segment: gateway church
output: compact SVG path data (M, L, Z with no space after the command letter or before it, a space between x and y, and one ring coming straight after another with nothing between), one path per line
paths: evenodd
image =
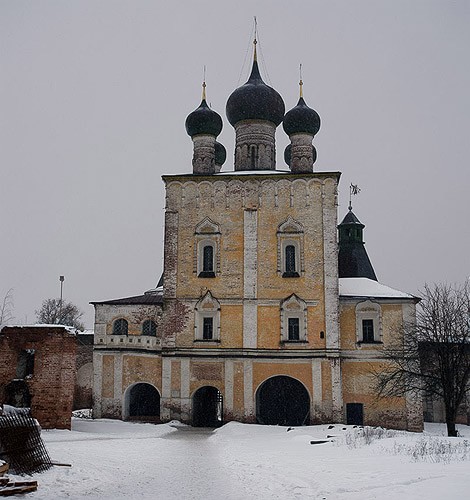
M236 139L233 171L220 171L227 155L224 147L216 140L222 129L222 118L206 104L205 83L201 105L186 118L186 129L193 142L192 173L163 176L166 192L164 251L164 272L156 288L138 296L95 302L94 369L94 417L100 417L163 422L175 419L197 426L216 426L231 420L263 424L298 425L331 422L376 425L412 430L422 430L421 402L407 397L377 398L373 372L387 367L382 351L400 331L400 324L415 320L416 298L379 283L364 246L363 225L350 209L338 226L337 222L337 191L340 173L314 171L316 152L312 142L320 127L320 117L304 100L300 81L300 100L287 114L281 95L263 81L257 62L255 40L252 70L248 81L229 96L225 115L235 130ZM288 167L276 168L275 130L281 124L291 141L283 156Z

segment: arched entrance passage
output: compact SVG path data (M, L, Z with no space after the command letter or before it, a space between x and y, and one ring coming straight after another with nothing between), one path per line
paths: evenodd
M222 425L223 407L223 398L221 393L216 387L206 386L197 390L193 395L192 408L192 425L198 427L217 427Z
M132 420L138 420L155 421L159 419L160 415L160 395L157 389L148 383L137 383L129 389L126 395L126 418Z
M31 408L31 397L30 392L28 386L24 380L14 380L7 385L5 389L5 404L20 408Z
M283 425L296 426L309 424L310 404L310 398L308 393L304 386L296 379L286 376L275 376L265 381L258 389L256 395L256 410L257 422L261 424L272 425Z

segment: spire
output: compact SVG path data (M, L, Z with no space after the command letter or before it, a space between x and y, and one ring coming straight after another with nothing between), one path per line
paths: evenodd
M254 38L253 43L254 49L253 54L253 61L256 62L257 62L257 47L256 47L258 42L257 41L257 20L255 15L254 17Z
M299 87L299 99L303 99L303 89L302 72L302 65L300 62L299 71L300 76Z
M205 76L206 72L206 66L204 66L204 73L202 87L202 101L206 101L206 80Z

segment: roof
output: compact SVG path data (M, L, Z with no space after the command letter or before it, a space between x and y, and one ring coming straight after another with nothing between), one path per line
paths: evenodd
M374 270L363 243L361 242L344 243L340 242L339 246L338 261L338 270L340 278L357 278L362 277L377 280L377 278Z
M405 299L419 301L419 298L410 294L394 289L369 278L360 277L358 278L339 278L339 293L340 297L358 297L384 299Z
M95 305L97 304L118 305L161 305L163 302L163 297L161 289L155 289L142 295L135 296L109 300L105 301L93 301L89 303Z
M355 214L353 213L351 209L350 209L340 224L340 225L349 224L359 224L365 227L359 220Z

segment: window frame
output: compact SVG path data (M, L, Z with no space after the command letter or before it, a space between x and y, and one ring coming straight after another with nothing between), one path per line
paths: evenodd
M194 273L201 278L216 278L220 273L220 230L219 225L207 217L206 217L196 226L194 235L195 239L194 248ZM212 270L205 269L205 247L212 246Z
M278 253L277 271L279 276L286 278L295 278L303 276L305 273L304 258L304 232L303 227L299 222L295 221L292 217L288 217L288 219L279 225L277 231ZM287 254L290 247L294 247L294 270L290 269L289 268L287 260L288 256Z
M356 305L356 340L359 345L366 344L382 344L382 312L380 304L367 299L366 301L360 302ZM365 338L364 333L364 321L372 321L372 328L373 338Z
M128 336L129 328L129 322L124 318L117 318L113 321L112 334L112 335L121 336ZM117 324L121 325L125 324L125 333L119 332L117 332ZM122 329L122 327L119 328Z
M197 303L194 310L194 342L220 342L220 303L216 298L212 296L211 292L207 291L206 293ZM207 319L212 319L212 338L204 338L205 332L204 325Z
M151 319L145 319L142 324L141 333L143 336L147 336L156 337L157 331L157 325L155 321ZM150 325L149 324L151 325L151 333L146 333L145 330L146 325Z
M308 343L307 328L307 305L305 301L300 298L295 294L293 294L281 302L280 310L281 330L280 339L281 337L281 344L289 344ZM291 320L297 320L298 328L298 339L290 338L290 324L292 324Z

